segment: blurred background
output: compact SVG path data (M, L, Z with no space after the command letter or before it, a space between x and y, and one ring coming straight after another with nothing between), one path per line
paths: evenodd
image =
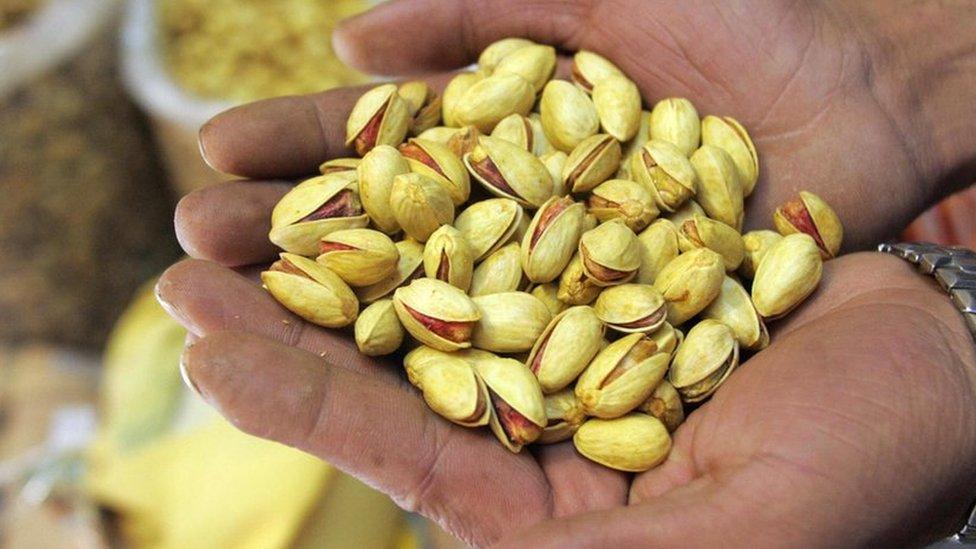
M172 210L182 194L225 178L203 165L196 143L197 129L208 117L235 104L277 95L311 92L366 81L366 77L340 64L331 50L329 34L337 21L369 7L367 0L0 0L0 547L417 547L438 545L436 530L399 510L383 496L307 455L236 432L183 387L177 368L185 333L164 314L150 291L156 275L182 256L172 231ZM939 204L906 229L905 238L976 247L976 189L969 189Z

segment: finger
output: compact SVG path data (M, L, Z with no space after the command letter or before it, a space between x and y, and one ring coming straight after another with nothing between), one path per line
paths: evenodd
M320 457L391 496L400 505L433 518L470 543L479 544L545 518L549 491L544 476L529 456L511 454L482 430L463 429L447 423L428 411L421 399L380 382L375 377L331 367L311 353L256 336L226 332L209 335L187 350L183 361L192 383L201 395L239 428L251 434L288 444Z
M552 511L554 517L569 516L585 512L613 508L626 504L630 479L626 474L612 470L582 457L575 449L572 441L533 448L533 452L547 477L553 494Z

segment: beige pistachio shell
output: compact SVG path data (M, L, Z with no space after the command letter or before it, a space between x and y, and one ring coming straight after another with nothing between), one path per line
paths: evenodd
M602 222L618 219L622 221L635 233L642 231L658 216L659 212L653 197L646 187L636 182L622 179L610 179L594 188L588 200L588 211L593 214Z
M759 174L759 165L758 156L754 143L746 130L739 122L732 118L709 115L702 120L701 130L703 144L716 146L724 150L730 155L738 170L743 190L743 194L746 198L751 194L758 180Z
M359 181L358 185L360 197L363 207L376 228L387 234L393 234L399 231L400 227L393 213L390 203L390 198L394 178L398 175L410 173L410 165L394 147L387 145L381 145L376 147L364 156L357 169Z
M621 152L619 142L607 134L596 134L583 140L572 150L565 163L561 176L563 188L575 193L585 192L591 190L612 176L619 167Z
M341 158L335 158L324 162L319 166L319 170L322 175L326 175L331 173L351 171L355 172L360 162L361 158L351 157L343 157Z
M678 209L697 192L697 176L689 159L675 146L668 142L652 139L644 144L642 148L631 157L631 176L637 181L645 185L652 194L658 206L664 211L673 212Z
M471 336L475 323L481 318L481 314L475 304L464 292L445 282L436 279L422 278L413 281L407 286L399 288L394 292L393 300L397 315L404 328L415 338L422 343L438 350L451 351L466 348L471 345Z
M723 223L699 214L694 214L691 219L685 220L679 228L679 243L682 251L703 247L711 249L722 256L726 270L731 272L738 268L744 258L744 245L741 236L737 230Z
M491 412L491 403L487 386L469 363L453 353L445 353L425 346L421 346L407 354L404 360L404 365L409 379L413 385L420 389L425 401L432 410L446 419L466 427L475 427L489 424Z
M698 186L696 200L711 218L722 222L737 230L741 230L744 216L742 187L737 169L731 157L722 149L709 145L704 145L692 154L691 163L697 175Z
M535 92L531 83L520 76L509 73L496 73L475 83L465 91L454 106L454 114L459 125L474 125L483 133L490 133L497 123L509 115L515 113L527 115L535 101Z
M708 319L713 319L723 323L731 329L735 338L742 348L758 351L769 345L769 334L763 321L756 310L749 294L740 283L727 275L723 281L720 294L711 304L702 311L701 318Z
M751 280L754 276L759 263L771 246L781 239L782 235L777 232L769 230L757 230L748 232L743 235L744 256L738 272L741 276Z
M383 84L366 92L353 107L346 124L346 146L354 146L360 156L364 155L377 145L398 145L405 138L412 120L407 104L397 92L397 86L393 84Z
M282 253L279 260L261 274L262 283L265 287L279 303L292 312L311 323L326 327L335 328L347 326L357 319L359 301L345 282L330 270L314 261L296 254Z
M532 147L531 152L536 156L540 157L556 151L546 137L541 121L541 115L536 112L532 112L528 117L528 121L532 134Z
M538 439L547 423L543 396L537 380L525 365L513 359L494 357L481 357L473 362L474 368L489 388L492 404L492 413L489 424L496 437L511 451L518 452L524 444L528 444Z
M558 80L551 80L544 88L540 104L542 126L549 141L556 149L569 153L585 139L597 133L600 123L599 116L593 102L587 94L569 82Z
M560 277L557 293L558 300L570 305L585 305L593 302L604 288L596 285L586 274L578 251L572 258Z
M443 225L452 223L454 219L454 206L448 191L441 185L432 179L417 173L397 175L393 181L390 199L394 217L407 235L421 242L425 242L433 232Z
M394 272L400 255L392 240L381 232L369 229L347 229L333 232L323 237L320 243L320 254L316 261L330 269L351 286L359 287L374 284L385 278Z
M535 43L528 39L512 37L513 38L504 38L492 43L483 50L479 56L478 61L479 68L487 74L491 74L502 60L510 54L522 48L535 45Z
M815 290L821 279L823 262L818 248L812 237L804 233L796 233L785 236L770 248L758 266L752 287L752 299L759 314L768 319L777 318L789 312L805 299Z
M551 320L551 315L545 305L531 294L520 292L504 292L471 298L480 312L480 318L475 327L472 339L473 346L480 349L501 353L516 353L530 350Z
M673 433L683 422L685 418L682 401L678 392L668 380L662 380L649 398L638 407L638 411L642 412L658 419L664 424L669 433Z
M578 452L588 459L610 468L622 471L639 473L650 469L662 463L671 451L671 439L665 426L659 419L637 412L615 419L589 419L579 427L573 438L574 444Z
M461 130L458 128L443 126L434 126L418 134L417 137L424 140L438 143L447 146L452 137L453 137Z
M458 129L456 133L449 140L447 144L448 148L459 158L463 158L463 156L471 152L478 145L478 140L483 134L474 126L469 125Z
M553 151L544 155L540 156L540 160L546 167L552 179L553 189L553 196L564 196L570 192L565 186L562 179L562 173L568 159L568 155L561 151Z
M668 304L668 312L667 321L674 326L678 326L697 314L710 304L719 295L725 274L724 263L721 256L706 248L698 248L681 254L664 267L655 281L654 286L662 295Z
M455 206L459 206L468 200L470 192L470 180L467 170L461 161L447 146L432 141L428 141L415 137L399 147L400 153L407 161L412 171L433 179L447 190Z
M594 305L594 309L599 319L611 328L624 333L643 333L654 332L664 324L667 312L667 306L661 294L650 285L640 284L625 284L608 288L599 295Z
M473 297L498 293L518 291L524 287L524 278L520 260L520 251L518 243L512 242L495 251L482 261L474 270L470 288L468 294Z
M690 403L702 401L714 393L738 365L739 357L739 346L730 328L717 320L707 319L694 325L676 351L669 374L669 381L679 393L684 401Z
M473 253L469 244L463 235L455 228L449 225L444 225L435 231L425 244L423 259L424 271L427 277L439 279L465 291L470 287L474 266Z
M821 251L821 255L825 261L838 255L843 239L843 227L840 219L828 203L818 196L808 191L800 191L798 197L781 206L775 211L773 221L778 231L784 236L799 232L805 233L811 236Z
M544 393L549 394L560 390L572 383L587 366L601 348L604 332L604 328L593 309L587 306L575 306L567 309L553 318L533 346L526 363L538 379Z
M554 194L550 175L544 164L531 153L507 141L482 135L473 151L463 157L464 164L475 178L486 190L499 197L512 199L527 208L538 208Z
M672 222L676 228L681 226L686 221L692 218L695 214L707 216L705 212L695 200L688 200L680 207L673 212L670 213L666 218Z
M445 126L459 128L464 125L459 119L457 115L457 106L462 98L469 89L484 78L483 74L468 72L461 72L452 78L445 88L442 97L442 119Z
M636 235L623 222L611 221L600 225L582 235L579 244L578 251L585 274L598 286L609 286L626 283L635 277L641 261L640 255L641 251Z
M636 135L640 123L641 105L641 95L635 83L626 77L606 77L595 83L592 89L592 97L603 131L609 134L619 141L624 142Z
M361 302L368 304L381 298L389 296L395 289L419 276L423 276L423 245L413 240L407 239L395 243L398 253L398 259L396 268L391 274L374 284L357 289L357 294Z
M522 268L529 280L538 283L550 282L559 277L575 252L582 232L582 225L584 214L583 204L576 203L569 197L553 197L540 207L533 218L522 240L520 250Z
M683 340L684 336L682 332L674 328L669 323L665 322L655 331L647 336L655 342L658 348L659 352L667 353L669 356L673 356L674 352Z
M409 133L413 135L418 135L430 128L435 127L441 120L442 101L440 97L425 81L415 80L402 83L398 89L398 93L405 101L411 118Z
M637 180L635 175L632 172L633 159L650 139L650 111L641 111L637 130L633 138L632 138L622 145L622 160L615 178Z
M599 54L586 50L580 50L574 55L571 76L573 83L589 94L596 84L608 78L615 77L621 78L625 77L624 73L611 62Z
M404 330L397 317L392 300L384 299L367 306L359 315L355 323L354 336L359 351L368 356L379 356L391 354L399 348L404 338Z
M272 229L299 222L313 213L344 190L355 190L357 177L355 173L350 175L348 171L342 171L305 179L291 189L280 199L271 212L271 225Z
M568 308L568 305L558 299L558 285L555 283L547 283L537 285L533 288L530 293L544 303L554 317Z
M648 398L656 386L666 375L671 355L659 351L655 342L641 333L631 334L611 343L598 354L580 376L575 391L587 415L603 418L619 417L634 409Z
M534 132L529 118L520 114L513 113L500 121L491 132L491 137L507 141L525 150L534 154Z
M545 395L544 402L547 420L547 424L540 437L536 442L542 444L551 444L561 442L571 438L585 420L585 416L572 388L568 387L560 391L549 395Z
M699 146L701 134L701 125L699 115L693 104L689 100L682 98L668 98L658 102L652 110L650 121L650 131L652 139L664 141L674 144L685 156L690 156Z
M664 266L679 255L678 231L672 222L666 219L658 219L638 235L638 241L640 248L641 264L635 281L642 284L653 284Z
M269 234L271 242L289 252L311 257L317 254L319 239L337 230L365 227L369 219L362 211L362 206L356 191L349 187L354 185L344 171L312 178L300 184L284 195L273 210L271 220L272 228Z
M542 90L546 83L551 79L555 69L556 61L556 51L552 46L536 44L518 48L503 57L495 66L492 75L509 73L519 76L531 83L536 93Z
M480 261L499 248L511 241L524 215L523 209L513 199L497 198L475 202L457 216L454 225L461 233L469 243L476 263Z

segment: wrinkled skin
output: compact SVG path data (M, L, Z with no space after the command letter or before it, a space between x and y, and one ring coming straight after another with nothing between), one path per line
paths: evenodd
M304 323L275 303L242 266L267 264L276 252L267 239L269 211L289 184L261 179L309 175L325 158L349 154L342 146L344 120L360 90L341 90L312 96L276 99L234 109L214 119L201 130L201 150L214 168L258 181L229 183L196 192L181 201L176 218L178 236L192 258L172 267L158 283L159 299L193 334L182 367L201 395L242 430L312 452L391 495L398 504L432 518L469 544L644 546L727 545L853 546L921 543L950 533L965 513L976 484L976 352L962 320L938 287L895 258L863 252L828 261L820 289L787 319L773 324L773 345L744 364L717 393L676 431L673 452L661 467L630 477L585 461L568 442L511 455L487 431L462 429L434 416L398 373L398 363L359 356L350 336ZM879 2L796 3L781 1L467 1L399 0L347 24L338 32L337 50L359 67L391 75L450 69L469 63L486 44L505 35L522 35L569 50L588 47L612 59L635 80L646 98L686 95L704 112L733 114L750 129L760 153L762 179L747 204L751 226L770 226L772 209L796 192L796 181L830 201L847 225L846 250L858 250L889 236L928 203L957 186L964 160L957 144L947 145L928 124L912 124L930 111L911 106L883 46L890 28L864 12ZM406 38L401 28L425 28Z

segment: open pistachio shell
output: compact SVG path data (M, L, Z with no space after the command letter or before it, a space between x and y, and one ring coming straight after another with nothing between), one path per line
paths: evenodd
M594 310L601 321L611 328L624 333L643 333L654 332L664 324L667 312L667 306L661 294L650 285L640 284L625 284L609 288L601 292L594 305Z
M669 323L664 322L659 328L647 336L657 344L659 351L672 356L678 345L683 341L684 335L680 330L673 328Z
M434 126L418 134L417 137L424 140L438 143L447 146L451 138L457 134L461 129L445 126Z
M741 236L737 230L719 221L714 220L703 215L695 214L692 218L684 221L679 228L679 243L683 252L696 248L709 248L722 256L726 270L731 272L738 268L744 258L744 245Z
M585 139L597 133L600 120L595 106L587 94L569 82L558 80L551 80L545 87L542 94L540 105L541 120L546 136L554 148L569 153Z
M568 305L558 299L558 285L555 283L546 283L544 284L539 284L532 288L530 293L544 303L554 317L568 308Z
M289 252L311 257L317 254L318 243L321 238L336 230L366 227L369 218L363 212L359 198L350 179L344 172L315 177L303 182L284 195L272 211L269 239L276 245Z
M388 299L384 299L367 306L359 315L355 323L354 336L359 351L368 356L380 356L390 354L396 351L402 343L404 336L404 330L397 317L392 301Z
M580 50L574 55L571 76L573 83L588 93L592 92L595 85L605 79L613 77L625 77L623 72L603 56L587 50Z
M394 147L387 145L381 145L376 147L364 156L357 169L359 194L363 207L375 227L384 233L393 234L399 231L400 227L394 215L390 203L390 198L394 177L411 172L408 163Z
M769 345L769 334L763 321L756 310L748 292L733 278L726 276L723 282L720 294L711 304L702 311L701 317L705 319L713 319L723 323L731 329L741 348L759 351Z
M659 350L655 342L643 334L636 333L627 335L602 349L580 376L575 391L587 415L603 418L619 417L634 409L648 398L668 370L670 355Z
M546 137L541 121L541 115L533 111L528 117L528 123L532 132L532 148L530 152L539 157L546 155L555 151L553 147Z
M531 294L520 292L506 292L474 297L472 300L480 313L480 320L476 323L471 342L476 348L499 353L515 353L529 351L551 320L551 315L545 305Z
M466 427L475 427L489 424L491 412L490 396L486 384L469 363L453 353L445 353L425 346L421 346L407 354L403 361L410 382L421 391L425 401L432 410L446 419Z
M658 419L664 424L669 433L673 433L683 422L685 418L683 406L679 393L669 381L662 380L649 398L638 407L638 411L642 412Z
M808 191L800 191L798 197L781 206L775 211L773 220L778 231L784 236L799 232L811 235L821 252L822 259L827 260L836 256L840 249L843 238L843 227L839 218L829 204L818 196Z
M611 179L602 183L593 190L588 200L588 211L593 214L602 222L618 219L622 221L635 233L643 230L658 216L659 212L653 197L646 187L636 182L622 179Z
M650 139L650 113L647 111L641 111L637 130L635 134L632 138L622 145L622 158L620 166L615 178L637 180L636 176L632 173L633 157L638 154L643 147Z
M699 402L707 398L716 391L738 365L739 361L739 346L730 328L717 320L707 319L694 325L676 351L669 374L669 380L686 403Z
M667 430L660 420L642 413L635 412L616 419L589 419L580 426L573 438L574 444L578 452L588 459L610 468L622 471L639 473L650 469L662 463L667 457L671 449L671 440Z
M533 346L526 363L538 379L544 393L549 394L560 390L572 383L587 366L601 348L604 332L603 326L592 308L587 306L573 306L553 318Z
M579 254L585 274L598 286L611 286L626 283L635 277L641 261L639 244L636 236L623 222L611 221L600 225L582 235L579 244Z
M652 139L644 144L642 148L631 157L631 176L637 181L645 185L652 194L658 206L664 211L673 212L697 193L697 176L689 159L675 146L668 142Z
M522 446L538 439L547 423L543 396L537 380L525 365L513 359L481 357L473 362L473 366L488 387L492 406L492 413L489 425L496 436L510 451L519 452Z
M722 149L709 145L704 145L692 154L691 163L697 175L698 186L696 200L711 218L722 222L737 230L741 230L744 216L742 187L737 169L731 157Z
M546 83L551 79L555 69L556 61L556 51L552 46L536 44L532 44L524 47L518 48L503 57L495 66L492 75L508 73L519 76L531 83L536 93L542 90Z
M701 134L701 125L698 113L694 106L689 100L682 98L668 98L658 102L652 110L650 121L651 139L665 141L673 144L686 156L690 156L699 146Z
M544 164L531 153L507 141L483 135L474 149L463 157L464 164L485 189L497 196L512 199L527 208L538 208L554 194L550 175Z
M619 166L621 155L619 142L607 134L596 134L581 141L572 151L566 161L561 175L563 187L573 193L579 193L591 190L606 180L614 174Z
M342 158L335 158L326 161L319 165L319 170L322 175L326 175L331 173L351 171L354 172L356 171L361 159L353 157L344 157Z
M752 287L752 298L759 314L768 319L777 318L789 312L810 295L816 288L821 278L823 264L819 249L813 239L805 233L795 233L786 236L770 248L758 266Z
M491 137L507 141L525 150L534 154L534 132L529 117L517 113L513 113L500 121L491 132Z
M478 61L479 68L487 74L491 74L502 60L510 54L518 50L526 47L535 45L533 41L523 38L512 37L510 38L504 38L492 43L483 50L479 56Z
M398 87L398 94L405 100L411 119L408 131L413 135L418 135L428 129L437 125L440 121L442 106L442 101L440 97L426 82L419 80L405 82Z
M468 293L473 297L497 293L518 291L524 287L524 278L520 260L520 251L518 243L512 242L495 251L486 258L475 268Z
M724 263L720 255L706 248L698 248L681 254L664 267L655 281L654 286L662 295L668 304L668 312L667 321L674 326L678 326L697 314L710 304L719 295L725 274Z
M474 125L483 133L490 133L497 123L509 115L515 113L527 115L535 101L535 92L531 83L520 76L509 73L495 73L471 85L456 102L453 113L459 125Z
M405 138L412 119L408 110L407 104L397 92L397 86L393 84L383 84L368 91L356 102L348 118L346 128L346 146L354 146L360 156L364 155L377 145L398 145Z
M446 282L466 292L470 287L474 266L474 259L471 247L466 238L455 228L449 225L444 225L435 231L427 241L424 249L423 262L425 275L429 278L435 278Z
M557 293L558 300L570 305L585 305L593 302L597 297L603 288L594 283L586 274L578 251L572 258L560 277Z
M466 239L471 247L475 262L479 262L493 252L509 242L515 234L524 215L522 208L514 200L502 198L496 198L473 203L457 216L454 225Z
M452 223L454 219L454 206L448 191L434 180L418 173L410 173L396 176L393 181L390 198L394 217L407 235L416 240L424 243L433 232L443 225Z
M472 125L468 125L458 129L456 133L448 140L447 147L459 158L463 158L467 154L474 150L478 143L479 138L482 136L482 132Z
M575 252L582 232L582 224L584 213L584 205L576 203L569 197L553 197L540 207L533 218L522 240L520 251L522 268L529 279L537 283L549 282L556 279L563 271Z
M637 235L641 251L641 262L635 282L643 284L653 284L664 266L679 255L678 231L672 222L667 219L658 219Z
M385 278L371 285L356 289L359 300L367 304L388 296L397 288L417 278L422 277L424 273L422 263L424 246L413 240L407 239L395 243L399 257L395 270Z
M748 133L740 123L731 117L723 117L708 115L701 121L702 144L716 146L726 151L730 156L738 169L743 190L743 194L746 198L751 194L758 180L759 174L759 166L758 155L754 144Z
M468 172L461 161L447 146L432 141L428 141L418 138L414 138L405 143L400 145L399 150L408 163L412 171L433 179L447 190L455 206L461 205L468 199L470 192L470 182Z
M705 212L696 201L690 199L685 202L677 209L666 216L666 218L672 222L676 228L681 226L686 221L692 218L695 214L707 216Z
M361 287L377 283L394 272L399 258L399 252L391 239L381 232L369 229L347 229L332 232L321 239L319 247L320 254L316 261L327 267L351 286Z
M459 119L457 115L457 106L462 98L469 89L484 78L483 74L470 72L461 72L452 78L445 88L442 97L442 119L445 126L459 128L464 125Z
M748 232L743 235L744 256L738 272L741 276L751 280L754 276L759 263L770 247L781 239L782 235L777 232L769 230L757 230Z
M330 270L314 261L296 254L282 253L279 260L261 274L262 283L277 301L290 311L310 322L321 326L335 328L347 326L356 320L359 304L355 295L345 282Z
M641 96L636 84L627 77L606 77L595 83L592 89L592 99L596 108L603 130L619 141L624 142L632 138L637 132L640 123L641 105Z
M569 193L569 189L566 188L562 180L562 173L569 155L561 151L555 150L540 157L540 161L545 165L551 176L553 185L553 196L564 196Z
M476 305L464 292L440 280L424 278L412 281L409 286L398 288L394 293L393 300L397 315L406 330L421 343L442 351L451 351L470 347L474 326L482 317Z
M547 424L537 442L541 444L552 444L570 439L585 420L585 416L572 388L568 387L562 390L544 397L544 403L546 414Z

